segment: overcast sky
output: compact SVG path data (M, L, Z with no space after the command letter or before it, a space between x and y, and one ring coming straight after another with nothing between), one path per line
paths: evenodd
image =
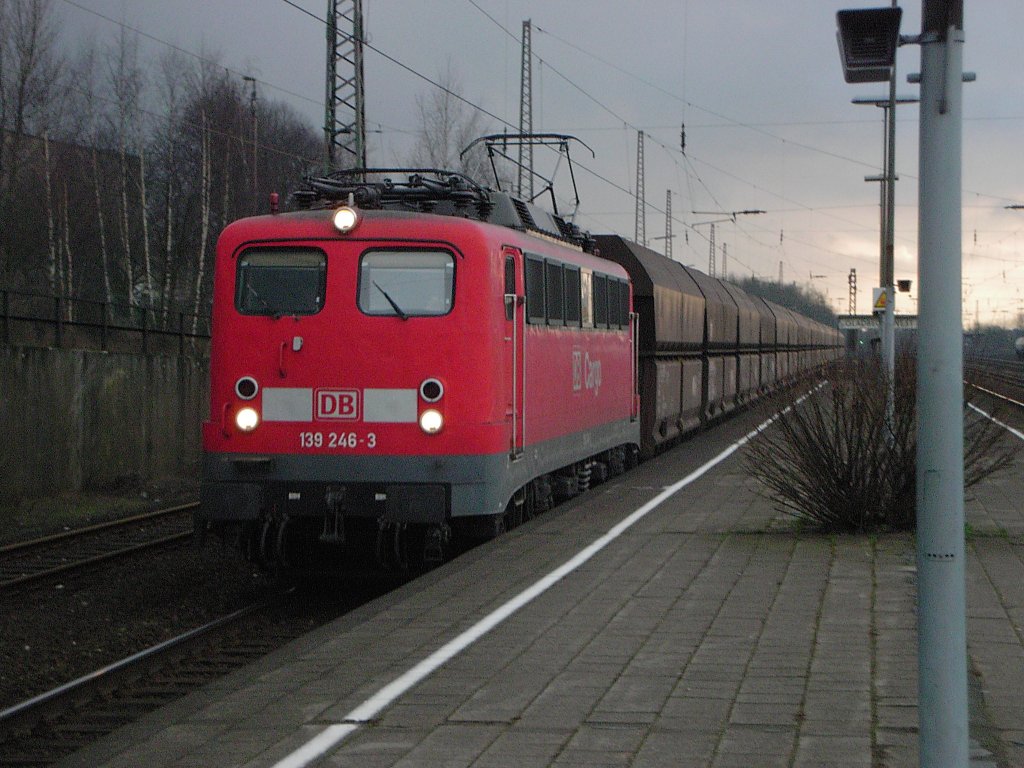
M835 12L841 8L887 4L844 0L634 0L363 0L369 44L416 72L437 81L450 66L466 99L486 110L485 130L496 132L519 123L520 32L525 18L533 21L533 130L575 134L596 152L574 151L581 201L577 223L593 232L634 233L637 131L645 131L646 234L652 248L664 249L666 192L672 192L675 259L708 270L708 215L691 212L763 209L766 213L716 225L716 240L727 245L728 272L776 279L781 261L785 280L815 285L841 314L848 310L848 274L855 267L858 277L857 311L866 314L878 275L879 187L863 177L879 173L882 154L882 109L850 104L851 97L888 95L884 84L847 85L843 80L835 40ZM972 0L966 4L964 68L978 73L977 82L964 85L964 321L1012 323L1024 309L1020 285L1024 277L1024 211L1005 210L1007 204L1024 204L1024 44L1024 4L1018 0ZM230 69L258 76L261 96L288 102L319 128L323 119L326 0L56 0L69 29L111 40L121 22L160 40L201 55L216 55ZM416 101L434 86L374 51L364 57L370 164L401 163L417 125ZM917 217L917 107L897 110L896 277L915 279L914 293L898 297L897 312L915 313ZM899 52L898 94L917 96L905 74L920 71L920 48L906 45ZM903 35L920 32L920 0L904 5ZM156 58L167 46L146 37L139 42L143 56ZM686 158L680 153L679 128L686 122ZM538 152L535 163L543 172L545 157Z

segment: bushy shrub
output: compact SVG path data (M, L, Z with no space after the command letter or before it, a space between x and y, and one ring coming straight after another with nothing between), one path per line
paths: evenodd
M746 447L745 460L748 471L760 480L779 509L813 527L833 532L863 532L912 529L915 523L916 415L916 374L914 358L905 355L896 361L893 418L886 419L885 374L877 358L854 358L835 363L827 372L827 383L798 404L786 409L776 421ZM964 434L965 456L965 486L970 486L1010 463L1017 448L1004 430L970 410L966 412Z

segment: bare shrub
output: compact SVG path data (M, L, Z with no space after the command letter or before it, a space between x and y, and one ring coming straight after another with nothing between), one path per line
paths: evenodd
M863 532L912 529L915 523L916 417L916 372L913 357L901 356L896 363L893 413L891 422L886 420L885 375L877 358L842 360L828 370L827 384L800 403L784 411L772 426L748 445L744 455L748 471L760 480L779 509L812 527L832 532ZM1017 448L1007 437L1007 433L988 420L969 411L964 428L965 462L965 487L973 484L1011 463Z

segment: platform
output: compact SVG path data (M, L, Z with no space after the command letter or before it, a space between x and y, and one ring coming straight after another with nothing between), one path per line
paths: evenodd
M713 767L794 766L862 767L917 766L915 556L912 536L825 536L799 533L760 494L735 453L652 508L648 502L728 447L757 423L756 414L744 415L531 522L196 693L114 733L64 761L62 766L249 768L303 764L299 750L322 755L312 766L472 766L476 768L547 766ZM968 591L972 767L1024 766L1024 484L1021 462L968 494ZM533 586L568 562L561 577ZM501 615L493 613L534 587ZM417 668L441 648L444 656ZM578 554L598 540L588 559Z

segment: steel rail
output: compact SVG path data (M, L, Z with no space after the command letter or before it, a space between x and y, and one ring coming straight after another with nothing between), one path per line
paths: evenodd
M130 517L122 518L45 536L23 542L15 542L0 546L0 554L29 549L36 546L46 545L73 538L82 535L123 526L133 523L154 520L180 512L198 507L199 502L189 502L177 506L145 513L138 514Z
M1024 402L1019 401L1000 393L985 387L975 384L970 381L965 379L965 383L969 386L990 396L994 397L1018 407L1024 408Z
M107 665L58 687L0 711L0 724L10 721L61 697L107 678L133 665L158 655L163 652L202 636L265 608L269 603L261 603L241 609L120 660Z
M194 535L192 531L187 531L123 548L67 563L44 570L24 574L20 576L0 582L0 588L8 588L57 575L102 562L117 559L138 552L163 546L190 538Z
M1004 358L982 357L973 357L964 360L964 383L978 391L1014 406L1024 408L1024 402L1007 394L1008 391L1020 398L1024 392L1024 361ZM997 386L1002 392L992 388Z
M9 588L40 580L85 567L185 540L193 536L194 532L190 529L148 540L114 548L57 565L29 571L13 577L0 580L0 588ZM98 524L22 542L13 543L0 547L0 554L19 555L30 553L33 549L40 549L94 534L121 529L142 523L155 522L198 506L198 502L191 502L186 504Z

